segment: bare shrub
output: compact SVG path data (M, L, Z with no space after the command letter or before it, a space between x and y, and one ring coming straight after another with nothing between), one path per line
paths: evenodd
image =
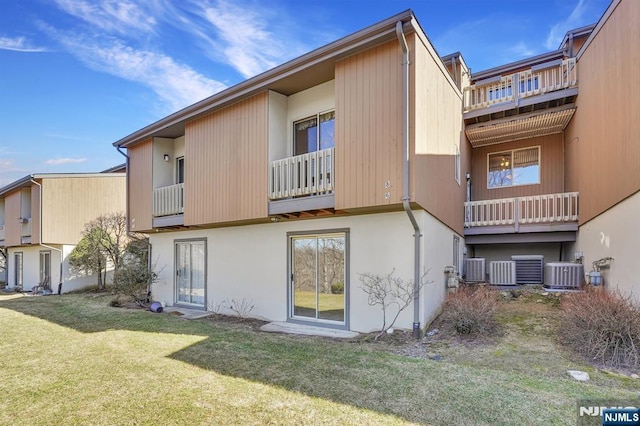
M228 312L232 312L234 316L236 316L242 319L247 319L252 311L255 307L252 299L248 300L245 298L240 299L230 299L232 300L225 299L214 307L210 304L208 309L220 314L226 311Z
M395 269L388 274L382 276L368 273L360 274L361 288L368 297L368 304L371 306L380 305L382 312L382 327L375 337L375 341L386 332L392 329L400 314L404 310L411 304L416 296L416 289L412 280L406 282L401 278L393 276ZM428 270L422 276L420 282L417 287L417 293L428 283L427 278Z
M121 266L114 275L114 289L117 294L129 297L137 304L141 306L146 306L150 303L149 294L150 285L157 280L157 274L145 264L137 263L130 263Z
M466 335L487 333L493 331L497 324L495 317L498 301L498 296L496 291L484 286L480 286L464 285L459 288L458 291L448 294L443 313L445 321L452 323L457 333Z
M584 292L566 295L561 303L562 325L559 332L562 341L573 350L595 362L614 367L628 367L635 368L640 366L640 309L632 304L630 298L614 291L607 291L603 289L588 287Z

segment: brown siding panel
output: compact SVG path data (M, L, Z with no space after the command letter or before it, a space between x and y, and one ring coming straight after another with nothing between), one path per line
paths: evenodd
M267 218L268 116L268 94L265 92L221 110L187 123L185 131L185 225L198 225Z
M129 203L129 227L132 232L144 232L152 229L153 181L153 172L152 168L153 152L152 140L151 139L128 149L129 161L129 195L128 199Z
M640 87L637 83L640 64L640 2L633 0L622 0L578 60L579 82L578 108L566 131L565 144L567 160L567 189L580 192L580 224L585 223L627 197L640 190L640 144L637 139L640 132Z
M402 104L401 51L397 41L393 41L375 47L337 62L335 71L336 91L336 176L335 205L336 209L350 209L386 205L400 203L402 195L402 135L401 118ZM390 199L385 198L385 191L390 191ZM390 188L386 189L385 184L389 180Z
M466 161L467 150L463 149L465 142L462 131L462 102L460 94L447 77L447 71L438 65L439 58L432 56L433 50L428 49L419 38L412 34L409 39L412 54L411 83L414 88L411 92L410 110L413 111L411 123L411 195L413 200L435 217L459 233L463 233L463 205L466 189L464 175L467 169L463 168ZM461 158L460 185L455 178L456 146L460 149Z
M563 134L551 135L513 142L482 147L473 149L472 154L472 200L484 200L556 193L565 192L564 183ZM487 189L487 162L488 154L502 151L535 146L540 146L540 184Z
M21 245L21 223L17 221L21 216L21 191L19 188L18 190L9 194L5 197L5 246L9 247L12 246L17 246Z

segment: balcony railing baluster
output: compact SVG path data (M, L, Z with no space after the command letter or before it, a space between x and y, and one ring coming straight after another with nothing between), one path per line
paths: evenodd
M527 70L512 74L503 76L497 81L469 86L464 91L464 111L466 112L505 102L516 101L520 99L570 87L576 85L577 79L576 58L567 58L559 65L534 71Z
M273 200L289 198L296 196L327 194L333 192L334 182L333 162L334 154L334 148L312 152L270 162L269 199Z
M534 224L572 222L578 220L578 192L570 192L571 193L549 194L532 196L465 202L464 206L465 210L465 227L494 226L503 225Z

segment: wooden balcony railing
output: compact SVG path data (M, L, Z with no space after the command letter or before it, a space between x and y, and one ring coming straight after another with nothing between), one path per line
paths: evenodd
M542 94L575 86L577 82L577 70L575 58L568 58L558 63L550 63L549 67L539 66L534 70L528 70L499 77L490 81L480 82L464 89L464 111L466 112L506 102L516 102L520 99Z
M465 227L512 225L516 227L521 224L543 224L573 222L578 221L578 191L568 193L562 193L500 199L465 202Z
M183 214L184 212L184 183L159 188L154 190L153 197L153 216L156 217Z
M305 195L318 195L331 193L334 188L334 147L323 150L272 161L269 168L269 199L275 200Z

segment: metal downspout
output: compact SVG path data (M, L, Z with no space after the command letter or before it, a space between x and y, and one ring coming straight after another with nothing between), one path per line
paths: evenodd
M126 201L125 214L127 219L126 223L127 223L126 227L127 235L130 231L129 210L130 201L129 186L129 161L130 159L128 155L122 151L120 146L116 146L117 151L126 158L126 170L125 174L126 186Z
M42 211L43 213L42 194L42 185L32 178L31 182L39 187L39 241L38 245L52 250L58 251L60 254L60 260L59 275L58 290L57 292L59 296L61 293L63 281L63 267L64 257L63 250L42 243L43 237L42 228L43 218Z
M414 304L413 327L413 337L420 338L420 241L421 233L420 228L411 209L410 202L410 195L409 180L410 176L409 161L410 154L409 149L409 49L404 35L402 21L396 22L396 31L397 37L403 52L402 65L403 86L402 115L403 163L403 195L402 197L403 207L414 229Z

